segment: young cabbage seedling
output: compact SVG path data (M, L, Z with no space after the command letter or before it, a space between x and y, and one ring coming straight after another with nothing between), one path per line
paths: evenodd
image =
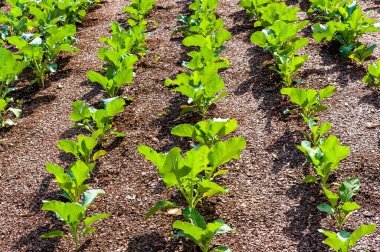
M133 27L139 23L143 22L145 17L150 10L156 5L156 1L154 0L132 0L132 4L123 9L125 12L129 14L128 24Z
M123 85L130 84L133 80L134 75L133 68L134 64L138 61L138 57L134 55L124 57L116 52L112 50L105 52L105 58L112 62L112 65L106 66L106 72L105 76L99 73L92 71L87 72L87 75L90 81L96 83L100 84L104 89L109 97L113 98L118 96Z
M298 110L291 110L288 112L299 114L308 124L310 120L318 121L317 113L326 110L328 106L322 105L323 100L332 96L335 89L336 88L332 86L328 86L323 89L317 91L313 89L299 88L281 88L281 94L288 95L293 103L299 106Z
M82 135L78 135L77 142L70 140L60 140L57 145L63 152L69 153L75 156L78 160L82 160L91 170L95 167L96 161L98 159L102 156L106 155L106 150L99 150L93 154L94 149L98 144L97 139L90 137Z
M100 59L112 65L114 64L112 60L107 60L107 58L104 53L110 50L117 52L123 58L133 54L141 56L145 56L147 51L148 51L146 39L147 35L146 30L146 23L141 23L126 30L118 23L113 23L111 26L112 34L112 38L100 38L100 41L104 43L111 48L100 48L98 55Z
M76 40L73 36L76 32L76 27L73 25L66 25L61 27L53 26L47 27L44 37L37 34L28 36L28 35L23 36L25 39L15 36L8 37L7 40L10 44L14 45L24 56L25 60L29 61L36 76L36 81L43 87L45 87L45 82L46 74L49 72L53 73L57 71L57 65L55 62L56 57L63 51L73 53L76 51L72 45Z
M325 195L329 201L329 204L323 203L317 206L318 210L319 210L328 214L335 220L340 230L344 227L343 226L349 217L357 210L361 208L356 202L352 201L353 197L359 192L360 188L360 181L356 178L351 178L344 181L340 186L337 194L332 192L328 188L322 187L323 191Z
M196 143L198 143L197 147L198 146L206 145L210 148L216 143L220 141L224 137L234 131L235 131L238 125L236 119L222 119L218 118L218 119L215 118L204 121L199 122L193 126L194 125L188 124L183 124L176 126L172 129L171 134L176 136L193 138Z
M260 14L260 19L257 20L254 24L255 27L267 27L272 25L275 21L280 20L281 20L288 23L292 23L298 21L297 14L300 10L300 8L296 7L289 7L283 2L275 2L277 3L272 3L261 7L257 10Z
M114 135L117 137L125 137L125 134L114 130L112 130L113 125L113 121L116 115L124 112L125 102L124 98L112 98L103 101L105 109L97 109L88 105L84 102L79 100L73 103L73 112L70 116L71 120L75 122L74 126L83 128L87 130L92 133L92 138L97 139L101 145L103 144L109 135Z
M89 217L86 217L87 213L87 209L92 202L96 198L92 198L91 201L85 202L85 204L73 203L69 202L65 203L58 201L45 201L42 207L42 210L54 212L59 220L64 222L67 226L69 231L69 235L60 230L55 230L40 236L42 238L70 237L75 245L75 251L79 250L81 242L86 236L95 232L96 230L92 225L96 222L103 219L107 218L111 216L111 214L103 213L99 214L95 214Z
M372 55L376 45L366 46L360 43L359 40L363 34L371 32L380 32L380 23L375 19L371 19L366 17L358 6L357 2L345 1L340 1L339 5L332 5L332 7L337 8L330 11L334 16L327 15L328 19L333 19L324 24L317 23L313 25L313 37L318 43L325 39L326 41L337 40L341 45L339 51L346 58L350 58L362 64L368 57Z
M380 87L380 60L378 60L376 64L375 62L374 64L368 66L368 71L367 75L363 78L363 82L368 85L370 85L377 89L378 88Z
M371 224L367 225L362 225L356 229L353 233L349 233L349 232L343 230L337 233L321 229L319 231L327 237L324 241L323 243L327 245L335 251L338 252L350 252L354 247L357 242L364 236L372 234L376 229L377 228L375 224Z
M77 161L65 173L65 169L57 165L50 163L46 164L46 170L55 176L55 181L60 185L60 189L63 190L62 196L67 199L74 203L82 201L85 206L89 199L93 198L97 195L104 194L104 190L96 189L87 190L90 184L84 184L85 181L90 178L90 173L93 169L81 161Z
M302 141L301 145L297 147L301 151L306 155L308 160L314 167L318 176L307 176L303 181L304 183L317 182L319 179L321 184L324 187L329 188L328 180L330 176L332 171L336 170L339 166L341 161L347 157L350 153L349 147L341 145L339 140L335 135L330 135L327 139L323 140L317 147L313 147L311 142L307 141Z
M170 150L169 153L158 153L147 146L140 146L138 149L140 153L144 155L147 160L151 161L154 165L158 167L158 172L168 188L176 187L184 197L191 208L196 208L197 204L207 197L219 194L227 193L227 189L212 181L217 176L227 173L227 170L216 170L220 167L233 159L239 159L241 152L246 146L245 140L241 138L233 138L224 142L218 142L210 148L204 145L198 148L195 148L189 151L182 157L180 148L176 147ZM172 207L175 203L167 202L158 202L146 216L149 217L159 210L168 207Z
M187 238L196 244L200 248L202 252L207 252L228 251L232 252L229 248L225 246L221 246L213 247L212 242L213 238L217 235L225 233L233 233L236 231L226 224L224 222L222 219L218 219L212 222L207 223L204 217L195 209L188 207L184 209L184 218L191 222L185 222L177 220L173 224L173 228L181 230L176 233L172 236Z
M182 109L181 114L182 115L189 112L194 112L199 114L203 117L205 117L206 113L212 104L216 103L219 100L228 95L228 92L220 92L225 88L223 79L218 76L218 68L213 64L205 67L200 71L194 71L191 75L187 73L182 73L177 75L176 79L172 80L170 79L166 79L165 84L167 86L178 86L171 91L178 92L188 97L188 105L181 106Z
M253 33L250 39L252 43L258 45L271 53L275 60L276 65L272 69L278 73L282 78L282 82L288 87L292 85L296 74L307 59L309 55L297 56L298 51L309 43L309 40L305 38L297 38L297 33L304 28L309 21L305 21L295 24L286 22L281 20L277 20L270 26L261 31Z
M246 14L251 18L255 20L260 20L261 18L262 12L259 10L262 8L268 5L268 4L280 2L280 0L241 0L238 5L246 10Z

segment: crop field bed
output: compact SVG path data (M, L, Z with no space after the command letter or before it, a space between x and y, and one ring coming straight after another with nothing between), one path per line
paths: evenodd
M272 55L250 41L250 36L263 28L256 28L236 0L219 0L216 13L232 36L225 44L227 48L221 55L230 61L230 68L220 70L220 76L224 81L228 95L210 107L205 118L235 118L239 127L230 135L245 138L246 144L239 159L234 159L222 167L230 172L215 179L217 183L228 187L227 193L204 199L198 209L207 220L222 219L237 232L216 236L212 244L228 246L234 252L279 251L329 251L329 247L321 242L326 238L318 229L336 230L336 225L327 214L319 211L316 206L326 200L318 184L301 184L302 179L313 171L303 153L296 148L305 138L302 133L307 127L300 116L283 114L290 105L289 98L281 94L281 77L268 67L273 63ZM180 216L169 216L164 209L148 219L144 216L158 200L167 199L185 206L186 202L175 188L168 189L155 167L140 154L136 147L146 145L157 151L168 152L176 146L189 151L195 144L188 138L181 138L171 134L172 128L182 123L195 124L203 118L194 113L180 115L180 106L187 103L187 98L164 85L165 80L187 70L181 63L190 59L187 55L193 48L182 45L183 35L173 33L179 27L178 15L191 15L189 8L191 1L175 0L156 0L157 4L148 14L147 54L134 64L135 77L131 84L122 87L122 96L134 98L115 119L114 129L125 134L124 138L109 137L104 145L107 155L100 157L88 181L92 188L102 188L106 193L95 200L88 213L111 213L110 217L96 224L97 231L84 239L80 251L127 251L131 252L186 251L197 251L191 241L178 237L169 237L174 220L182 220ZM98 38L110 36L110 25L116 21L125 25L128 15L123 10L131 1L106 0L89 10L82 23L77 25L78 52L74 55L64 53L58 59L58 71L47 78L46 88L40 89L37 84L29 85L33 74L27 70L21 75L12 96L22 100L23 117L15 120L17 126L0 128L0 248L4 251L72 251L72 240L64 238L44 239L39 236L52 230L65 230L64 223L58 220L53 213L41 210L44 200L60 200L60 191L53 177L44 167L49 162L68 168L76 160L73 156L63 152L56 145L61 139L76 139L79 134L87 134L84 129L72 127L73 123L69 116L72 112L72 103L78 99L95 106L108 96L99 84L90 82L86 73L100 69L104 63L98 57L98 49L105 46ZM330 133L338 137L342 144L350 147L351 154L340 163L339 172L334 172L330 179L341 182L346 178L357 177L362 185L354 200L362 207L345 223L345 229L351 232L361 225L373 223L379 226L375 232L360 239L352 251L380 251L380 92L362 84L369 65L380 59L380 45L375 49L372 56L360 66L339 54L339 44L328 42L317 43L312 37L311 26L317 22L312 20L298 35L310 39L310 43L297 53L310 55L296 76L305 82L299 86L320 90L328 85L336 87L333 95L323 103L329 108L318 114L321 122L331 122L333 126ZM380 20L380 2L375 0L359 2L360 7L369 17ZM301 8L297 17L301 20L308 19L306 12L310 7L310 1L283 1L289 6ZM359 41L366 44L380 44L380 33L366 33Z

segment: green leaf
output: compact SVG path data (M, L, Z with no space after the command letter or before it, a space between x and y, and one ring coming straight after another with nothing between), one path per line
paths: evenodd
M334 215L335 211L334 212L333 206L332 208L329 204L323 203L317 206L317 207L319 211L324 212L330 215Z
M343 200L341 201L346 202L351 201L354 195L358 193L360 189L360 183L359 179L355 178L352 178L345 180L339 188L339 197Z
M202 239L203 229L200 228L190 223L184 222L178 220L173 223L173 228L182 230L184 233L192 237L194 240L199 241Z
M369 235L376 231L377 226L374 224L370 224L368 225L362 225L353 232L350 237L349 242L350 246L354 246L359 239L366 235Z
M98 195L105 194L104 190L100 189L94 189L86 191L83 195L83 199L82 206L86 208L93 202Z
M76 156L78 156L78 154L77 143L71 140L59 140L57 144L58 148L67 153L70 153Z
M94 227L88 227L84 228L84 229L82 233L83 236L87 236L86 235L94 233L96 230Z
M52 238L61 237L65 237L67 236L63 231L57 230L55 230L39 236L42 238Z
M191 207L186 207L184 210L183 215L186 219L190 220L193 225L202 229L206 229L207 224L203 216L195 209L189 208Z
M174 135L182 137L193 137L193 136L195 133L195 129L193 125L187 124L176 125L171 131L171 134Z
M302 183L317 183L317 177L315 176L309 175L305 177L301 182Z
M153 208L152 207L146 215L145 218L147 219L149 218L157 212L157 211L168 208L176 207L176 204L172 202L168 201L158 201Z
M111 216L111 214L106 213L103 213L99 214L94 214L93 216L89 217L84 220L84 226L87 227L88 227L94 223L100 220L107 218Z

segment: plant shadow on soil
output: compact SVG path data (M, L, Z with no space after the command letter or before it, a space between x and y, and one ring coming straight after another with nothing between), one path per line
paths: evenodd
M380 109L380 95L378 91L374 90L369 94L364 96L360 99L359 104L367 103L367 104L371 105L377 109ZM370 89L369 86L368 88Z
M332 66L327 70L323 68L318 68L306 69L301 72L301 77L305 78L310 75L321 76L333 76L336 74L338 74L335 81L338 82L340 87L347 87L348 83L357 81L362 80L366 73L366 69L364 67L344 58L339 52L339 44L333 41L326 44L322 45L320 51L319 49L319 54L321 61L319 65L322 67ZM322 83L326 85L330 83Z
M157 232L152 232L154 233L150 233L133 237L129 240L128 245L127 252L147 252L176 251L181 248L185 251L194 251L194 246L188 241L183 240L180 238L170 238L168 242L164 235L162 235Z
M254 46L247 50L247 53L250 58L249 62L250 66L250 74L248 79L241 83L234 93L236 95L242 95L246 93L251 90L253 97L257 100L262 100L258 107L258 109L265 112L266 124L265 128L268 132L272 132L272 120L279 117L282 110L282 104L283 99L280 93L280 88L278 76L274 75L272 71L263 66L264 63L271 59L270 53L263 53L262 49L258 47Z
M13 245L12 250L15 251L26 251L35 252L39 251L48 252L52 252L56 251L56 246L57 248L60 238L49 239L45 239L38 237L45 233L49 232L53 230L62 230L64 225L51 213L46 215L48 215L52 224L39 226L27 234L23 236Z
M285 213L288 223L287 227L283 229L284 234L290 238L298 240L297 249L298 252L311 251L326 251L329 249L322 242L325 237L317 230L321 228L320 222L324 216L316 209L317 202L322 202L323 200L319 193L320 189L317 185L301 184L294 184L286 193L289 198L301 198L298 206L289 210ZM316 200L311 200L313 198Z
M274 153L276 157L273 163L272 172L275 173L279 173L283 169L294 169L299 167L305 162L305 158L303 154L297 149L297 145L301 144L301 136L302 134L298 131L292 131L287 128L283 135L281 136L265 150L270 153Z

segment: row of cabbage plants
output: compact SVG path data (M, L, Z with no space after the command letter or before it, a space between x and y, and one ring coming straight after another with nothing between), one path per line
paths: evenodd
M332 96L336 87L328 86L321 90L317 91L313 89L288 87L293 84L295 71L299 69L308 56L296 56L297 51L310 41L305 38L296 38L297 32L301 31L309 21L298 22L297 14L299 7L288 8L284 2L274 0L266 1L242 0L239 5L245 8L248 15L255 20L254 26L265 26L263 30L254 33L251 37L252 42L272 53L276 63L273 67L281 76L285 87L281 89L281 94L288 96L296 107L287 111L299 115L304 121L307 127L303 134L307 139L298 146L299 150L305 154L310 165L313 169L312 174L305 177L301 183L314 183L320 186L322 192L328 202L319 204L317 207L320 211L329 214L335 222L337 227L337 232L330 231L322 229L318 230L327 237L323 242L336 251L344 252L351 251L359 239L374 232L376 228L376 224L362 225L351 233L346 230L346 223L350 216L362 207L354 199L360 190L360 182L358 178L349 178L340 183L331 181L331 174L339 175L339 168L341 161L348 157L350 153L349 147L341 145L337 136L328 133L332 126L331 122L320 122L318 113L329 108L321 103ZM341 27L334 21L325 26L320 24L313 25L314 37L318 41L322 40L321 29L325 28L330 32L335 34L337 40L344 34L351 37L347 44L342 44L340 51L346 57L351 58L361 63L364 61L366 54L373 51L373 46L367 47L357 41L365 31L377 31L376 27L351 35ZM333 2L339 6L339 13L350 10L349 14L359 16L370 26L375 22L366 18L356 4L345 1L321 1L315 0L309 13L320 10ZM327 29L328 25L336 27L336 31L332 32L332 28ZM352 24L352 22L345 20L346 24ZM328 40L333 39L331 34ZM332 15L331 11L325 11ZM348 14L344 16L350 18ZM347 25L347 30L351 27Z
M105 75L91 71L87 73L90 80L101 84L110 98L102 100L100 109L93 107L80 100L76 101L72 104L73 113L69 116L74 123L72 127L80 127L87 131L89 135L78 135L76 140L60 140L57 145L60 150L76 158L76 162L66 169L55 164L46 164L46 170L53 175L63 193L61 194L62 200L44 201L42 210L54 212L59 220L65 222L67 232L60 230L54 230L41 236L43 238L69 237L72 241L74 251L78 251L87 236L95 232L94 223L112 216L108 213L98 213L88 216L88 210L98 195L105 194L104 190L91 188L89 181L98 159L107 154L103 147L110 135L124 138L125 134L114 130L113 122L116 116L124 112L126 103L124 98L117 96L126 78L131 82L133 78L133 64L138 60L137 53L142 57L147 50L145 40L146 34L145 29L147 22L144 18L148 12L155 4L154 0L149 2L145 1L133 0L131 4L125 8L130 18L126 21L130 26L130 30L126 30L117 23L112 24L112 38L100 38L109 46L99 49L99 57L106 62ZM103 78L107 78L107 84L103 85Z
M73 36L76 34L76 24L81 22L87 11L96 4L100 2L99 0L66 0L62 1L54 0L35 1L25 0L6 0L7 11L0 11L0 58L2 63L0 67L0 120L1 126L11 126L15 124L12 119L12 115L18 118L21 114L21 110L12 106L17 105L10 94L14 89L15 83L18 79L17 76L21 74L25 68L30 68L36 77L30 84L36 83L43 88L45 87L47 75L51 73L55 73L58 69L57 59L63 52L70 53L75 53L79 51L73 44L79 41Z
M234 159L239 159L241 152L247 145L243 137L228 137L229 134L235 131L238 125L235 119L206 119L207 112L211 105L228 94L223 89L225 88L223 79L219 75L219 69L229 68L229 60L221 56L222 51L227 47L223 44L232 36L224 27L224 21L216 16L215 10L218 5L218 0L195 0L189 7L192 13L188 16L179 16L181 27L176 30L184 35L183 44L188 47L197 48L188 53L190 60L181 64L188 69L173 80L167 79L164 85L175 86L172 91L180 93L188 98L188 104L181 106L181 114L188 113L193 113L201 115L203 120L195 124L183 124L175 126L171 131L173 135L192 139L195 147L186 151L176 146L167 152L157 152L149 146L139 146L138 150L142 154L157 167L158 173L168 188L175 188L182 196L185 201L181 203L166 200L158 201L147 214L148 219L160 210L167 210L168 215L175 215L177 220L173 222L174 231L173 236L186 238L191 241L204 252L213 251L231 251L228 247L220 245L214 245L212 241L215 236L224 233L236 232L221 219L209 221L202 214L200 210L201 205L205 203L209 197L225 194L229 191L226 186L220 184L218 177L227 174L229 170L220 168Z

